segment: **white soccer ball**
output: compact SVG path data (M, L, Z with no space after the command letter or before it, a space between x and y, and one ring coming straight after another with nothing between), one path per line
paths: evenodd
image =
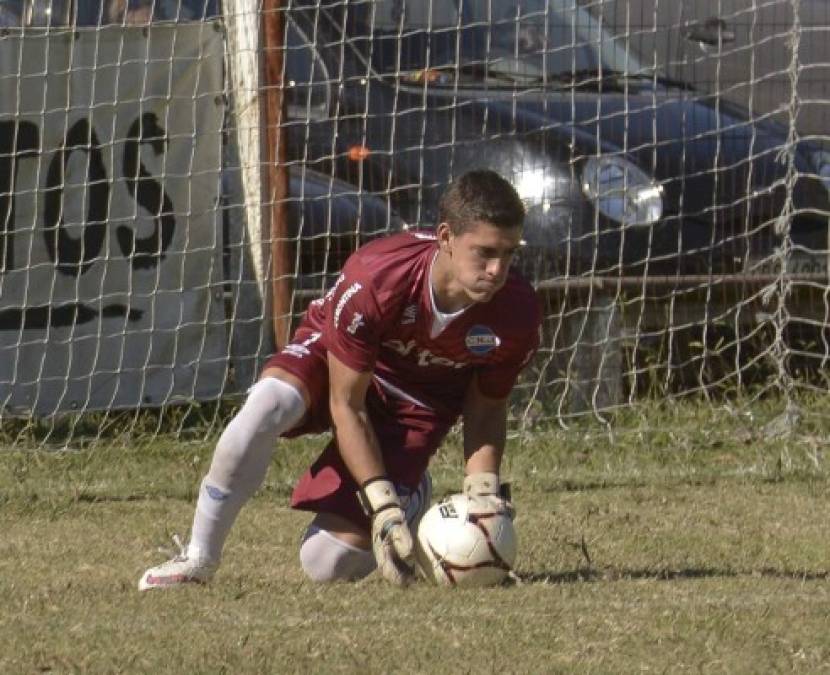
M514 564L517 550L517 537L513 522L507 515L501 514L472 515L468 513L470 499L462 494L454 494L433 505L424 515L417 528L415 548L420 568L425 578L440 585L466 587L476 587L496 585L503 581Z

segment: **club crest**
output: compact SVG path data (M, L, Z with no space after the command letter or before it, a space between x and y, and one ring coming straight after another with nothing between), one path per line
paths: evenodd
M465 343L468 350L474 354L480 356L488 353L499 346L501 341L499 337L487 326L479 325L475 325L470 328L465 338Z

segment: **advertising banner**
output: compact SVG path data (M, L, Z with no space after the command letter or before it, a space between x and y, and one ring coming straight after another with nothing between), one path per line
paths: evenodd
M220 209L223 41L211 24L197 23L136 28L108 27L89 30L10 32L0 39L0 415L48 415L65 411L119 408L216 398L222 390L227 368L227 339L222 294L222 233Z

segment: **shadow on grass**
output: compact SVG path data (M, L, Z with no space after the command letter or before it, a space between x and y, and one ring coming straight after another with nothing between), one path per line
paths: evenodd
M775 485L790 482L809 482L826 480L823 475L807 470L790 470L785 473L772 473L766 474L743 471L725 472L713 467L711 475L671 475L650 480L640 478L622 479L599 479L595 480L563 479L539 487L540 491L546 494L632 489L648 489L656 487L712 487L722 484L731 483Z
M581 569L565 571L547 571L520 573L516 575L521 583L554 584L580 583L598 581L635 580L645 580L668 581L691 579L751 577L787 579L802 581L821 581L830 579L830 574L826 571L791 570L768 568L741 570L706 567L695 568L691 567L675 569L631 569L625 568Z
M549 484L540 485L539 490L547 494L565 492L582 492L607 490L651 488L657 484L653 481L641 478L620 479L605 478L601 479L559 479ZM745 477L716 472L713 469L713 475L707 476L697 474L685 476L681 475L661 478L659 485L671 487L685 486L692 487L707 487L716 485L726 480ZM775 482L782 482L778 478Z

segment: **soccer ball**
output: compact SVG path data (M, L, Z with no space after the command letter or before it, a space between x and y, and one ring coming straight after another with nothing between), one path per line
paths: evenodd
M418 525L415 546L419 566L424 577L440 585L466 587L492 586L503 581L514 564L517 550L517 537L512 520L505 514L472 515L468 513L470 499L462 494L454 494L435 504L426 512Z

